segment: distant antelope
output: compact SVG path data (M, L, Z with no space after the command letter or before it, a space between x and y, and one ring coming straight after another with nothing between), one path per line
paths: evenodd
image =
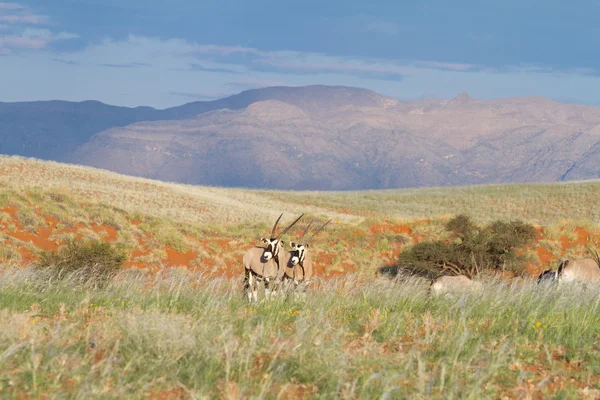
M588 258L576 260L565 260L560 262L557 271L547 270L538 276L538 282L549 280L562 283L573 282L589 283L600 282L600 258L598 253L589 249L592 256L592 258Z
M596 259L589 258L584 259L574 260L566 260L560 263L557 272L557 278L559 282L574 282L576 281L584 283L590 283L597 282L600 278L600 267Z
M265 285L265 294L268 299L271 292L270 285L271 281L276 281L281 279L283 275L283 267L286 255L285 253L284 242L279 239L287 232L302 218L304 214L299 217L275 237L275 234L278 223L283 215L283 212L276 221L272 229L270 238L261 238L261 241L267 245L267 248L259 247L253 247L244 254L243 261L245 273L244 290L247 292L249 301L258 301L258 285L259 281L263 281Z
M289 283L293 283L295 290L300 285L302 285L302 292L305 292L313 275L312 257L309 251L311 240L326 227L332 220L329 220L316 231L312 235L312 236L304 242L304 238L308 232L313 222L309 224L300 238L300 243L291 242L290 245L292 249L288 252L287 261L285 269L285 274L283 278L285 280Z
M456 293L477 292L482 290L482 284L479 282L471 279L464 275L448 276L444 275L432 280L430 287L430 293L434 295L439 295L449 293Z

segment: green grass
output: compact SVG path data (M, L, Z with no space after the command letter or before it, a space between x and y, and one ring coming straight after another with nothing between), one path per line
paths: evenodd
M255 191L267 197L296 204L317 206L333 210L349 210L354 213L410 219L429 218L467 213L482 222L497 219L521 219L546 224L554 223L563 218L587 221L596 225L600 224L600 209L596 206L600 193L600 181L576 182L541 184L513 184L434 188L408 189L368 191L328 192L301 192Z
M353 275L325 283L322 288L311 291L306 301L282 300L250 306L241 295L241 281L211 280L181 270L170 270L154 278L135 271L125 271L106 288L94 290L64 282L51 282L27 269L7 270L0 279L0 397L36 397L42 393L49 398L142 398L152 390L178 389L191 398L216 398L226 389L245 398L275 398L292 390L305 390L315 398L486 398L496 398L506 394L522 399L527 391L563 398L581 398L586 391L598 395L600 366L598 342L600 338L600 288L553 291L527 283L510 287L500 282L486 282L487 290L480 296L452 298L429 298L424 285L417 281L395 284L385 280L360 283Z

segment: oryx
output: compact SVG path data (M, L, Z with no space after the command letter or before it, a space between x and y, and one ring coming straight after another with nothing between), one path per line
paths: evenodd
M543 272L538 278L538 282L549 280L555 282L565 283L570 282L591 283L600 282L600 258L597 252L588 249L592 255L592 258L588 258L575 260L564 260L560 261L557 271L548 270Z
M560 263L557 272L557 280L560 282L574 282L576 281L584 283L593 283L599 281L600 277L600 268L597 261L591 258L585 258L587 259L571 260L566 260Z
M287 262L285 265L285 273L283 278L289 286L292 282L294 290L300 285L302 285L302 292L305 292L310 281L313 275L313 270L311 253L309 252L310 244L313 238L325 228L332 220L330 219L311 235L310 239L303 240L310 229L312 221L307 227L300 238L298 243L290 242L291 251L287 253Z
M261 241L267 245L266 247L253 247L244 254L243 259L245 274L244 289L247 294L250 301L258 301L258 285L259 281L264 281L265 287L265 295L269 299L271 290L269 286L271 282L280 280L283 275L283 265L286 255L285 253L284 242L279 239L287 232L302 218L304 214L299 217L275 237L275 234L278 223L283 215L283 212L276 221L272 229L270 238L261 238Z

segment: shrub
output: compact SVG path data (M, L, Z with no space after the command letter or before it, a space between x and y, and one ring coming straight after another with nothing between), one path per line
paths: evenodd
M49 252L45 251L40 253L40 257L35 266L39 269L43 269L51 271L53 278L62 279L66 277L75 278L82 281L100 285L104 284L117 273L127 258L126 254L121 250L114 247L109 243L98 241L91 241L87 242L80 239L76 239L69 242L57 251Z
M469 237L473 235L477 231L477 227L472 221L469 216L464 214L460 214L448 222L445 226L446 230L451 232L460 237Z
M398 266L415 274L434 276L442 274L465 275L472 277L483 271L492 270L507 269L520 272L524 258L516 252L531 242L536 236L535 228L529 224L518 221L505 222L501 221L496 221L481 229L466 215L459 215L447 223L445 227L447 231L451 232L452 238L448 241L437 241L423 242L415 245L400 254L398 261Z

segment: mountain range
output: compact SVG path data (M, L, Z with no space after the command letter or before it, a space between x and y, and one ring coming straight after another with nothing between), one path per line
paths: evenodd
M302 87L275 87L250 90L216 101L194 102L163 110L146 107L131 108L111 106L95 101L73 102L57 101L0 103L0 153L18 155L93 166L126 174L184 183L234 187L305 190L350 190L513 182L543 182L600 178L600 107L566 104L539 97L525 97L491 100L477 100L464 93L451 100L431 99L401 101L364 89L334 86L306 86Z

